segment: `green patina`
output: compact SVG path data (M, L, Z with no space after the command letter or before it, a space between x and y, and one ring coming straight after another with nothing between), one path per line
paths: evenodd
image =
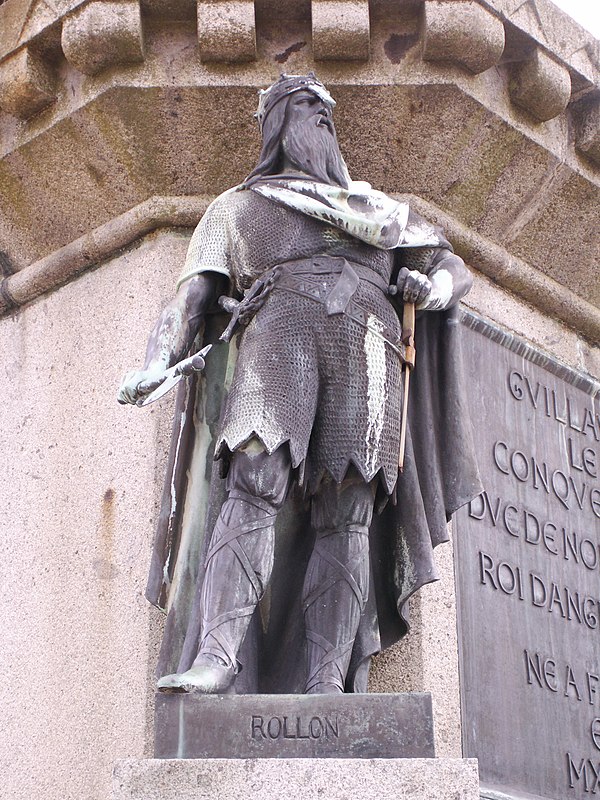
M522 148L523 142L521 133L503 124L500 130L496 124L486 128L487 134L481 138L481 128L486 123L487 113L482 108L479 113L472 118L472 124L465 128L465 135L461 137L460 157L463 161L468 160L468 166L456 169L462 178L452 184L446 194L446 204L451 205L454 214L464 222L470 224L476 223L486 212L489 197L493 190L518 151Z
M3 206L3 212L6 216L10 215L15 219L25 218L30 212L31 206L24 191L22 178L15 173L15 165L8 159L0 162L0 185L2 186Z

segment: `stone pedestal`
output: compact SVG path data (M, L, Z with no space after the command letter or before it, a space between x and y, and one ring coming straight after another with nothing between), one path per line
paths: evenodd
M158 759L127 759L116 762L113 777L112 800L219 800L240 796L247 800L281 797L291 800L322 797L334 800L402 798L413 800L479 800L479 783L476 759L435 759L430 693L400 694L336 695L244 695L206 696L194 694L159 694L156 698L155 725L155 751Z
M433 720L430 693L405 693L400 694L288 695L236 695L158 694L156 698L155 725L155 756L164 759L201 759L210 758L265 759L314 758L329 759L361 759L434 758Z
M364 800L458 800L479 800L477 761L473 759L264 759L158 759L140 760L128 759L117 762L113 775L112 800L218 800L241 797L245 800L263 800L270 797L297 800L322 797L328 800L354 800L357 796Z

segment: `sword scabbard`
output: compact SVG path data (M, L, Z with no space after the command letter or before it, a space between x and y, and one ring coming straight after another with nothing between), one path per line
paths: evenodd
M415 327L415 303L404 303L403 311L402 330L402 340L405 347L404 384L400 439L400 449L398 466L401 473L403 470L406 445L407 419L409 391L411 370L414 368L416 355L414 339Z

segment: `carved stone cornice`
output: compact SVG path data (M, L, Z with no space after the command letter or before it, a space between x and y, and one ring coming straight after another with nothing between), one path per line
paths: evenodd
M466 228L595 306L600 304L598 277L597 209L600 204L600 102L598 42L546 0L305 0L196 0L8 0L0 8L0 196L0 250L5 252L15 273L43 260L156 196L213 196L238 181L251 169L260 144L252 119L257 89L270 83L282 69L292 73L315 69L340 102L336 114L340 141L352 172L388 192L408 191L424 198Z

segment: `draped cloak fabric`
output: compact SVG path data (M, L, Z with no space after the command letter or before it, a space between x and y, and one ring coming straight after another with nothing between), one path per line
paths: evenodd
M389 502L373 519L370 532L371 574L369 598L359 624L345 691L366 692L370 657L400 639L408 631L407 600L421 586L437 579L432 548L448 539L447 524L451 514L482 491L476 463L464 381L460 344L459 310L456 306L447 311L425 312L417 315L416 336L417 364L411 379L405 466L395 488L395 503ZM203 373L190 379L179 388L166 478L146 597L168 615L156 674L186 671L195 659L200 635L198 600L210 535L225 496L224 481L212 461L222 406L230 386L236 357L235 340L229 347L217 340L228 320L218 313L207 317L203 341L215 343ZM297 488L293 488L277 520L275 562L271 583L256 611L238 657L243 667L235 682L236 692L302 692L306 678L306 646L301 600L304 576L314 541L307 501ZM441 233L402 205L362 183L352 183L349 190L279 176L254 183L252 190L268 200L343 231L346 235L382 249L450 247ZM188 257L180 282L198 271ZM248 288L233 282L232 292ZM238 186L221 197L244 189ZM194 237L188 253L194 254Z

